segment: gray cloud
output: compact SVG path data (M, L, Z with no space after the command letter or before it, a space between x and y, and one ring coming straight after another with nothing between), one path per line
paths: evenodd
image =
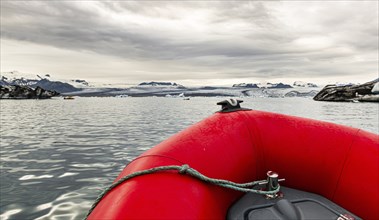
M118 1L103 2L97 1L84 2L78 1L1 1L1 38L51 46L74 51L84 51L130 61L147 62L154 61L154 68L144 70L145 75L165 72L174 79L185 79L190 72L194 77L203 78L208 74L209 78L271 78L298 77L308 78L334 75L355 75L367 73L377 73L379 67L373 63L378 61L378 2L319 2L315 3L283 2L212 2L168 2L144 1L140 2ZM359 67L341 71L341 66L351 66ZM160 60L171 67L157 65ZM187 76L178 76L178 69ZM159 66L162 70L156 71Z

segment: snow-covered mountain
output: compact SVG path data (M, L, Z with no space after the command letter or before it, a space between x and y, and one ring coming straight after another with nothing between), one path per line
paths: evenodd
M52 80L50 74L38 75L37 73L36 75L32 74L21 73L17 71L14 71L10 72L4 72L0 73L0 85L12 85L27 86L33 88L40 87L46 90L50 90L59 92L60 93L79 91L80 89L75 87L72 85L68 83L59 81Z
M238 88L266 88L271 89L275 88L276 89L293 88L297 88L301 87L306 88L314 88L318 87L316 84L307 82L300 81L296 81L291 85L280 82L278 83L265 82L267 83L244 83L234 84L233 87Z
M159 82L155 81L147 82L143 82L135 86L120 87L121 84L93 84L83 79L61 80L53 79L50 74L27 74L15 71L0 74L0 85L23 85L35 88L38 86L48 90L54 90L65 95L92 96L136 96L179 96L183 93L183 96L233 96L238 97L242 96L265 97L278 97L311 96L315 92L310 90L313 88L315 84L296 81L293 86L282 83L243 83L235 84L230 87L205 86L199 87L186 87L174 82Z
M258 84L252 83L240 83L238 84L233 84L232 88L233 87L238 88L260 88L256 85Z
M94 87L93 85L89 85L91 84L85 80L77 79L73 79L66 82L72 85L77 88L83 88Z
M11 72L5 72L0 73L0 85L13 85L28 86L32 86L42 79L48 78L51 76L48 74L44 75L46 76L41 77L40 75L24 74L17 71L13 71Z
M182 89L186 88L182 85L176 83L170 82L157 82L151 81L153 82L143 82L137 85L139 86L136 87L152 87L169 88L178 88Z
M294 87L314 87L312 88L318 87L316 84L307 82L299 81L295 81L293 84Z
M245 83L233 84L233 86L231 87L238 88L261 88L276 89L293 88L291 85L282 83L281 82L277 83L272 83L269 82L265 83Z
M270 86L266 88L271 88L271 89L275 88L280 89L289 88L293 88L292 86L287 84L281 83L276 83L272 84L268 83L270 84Z

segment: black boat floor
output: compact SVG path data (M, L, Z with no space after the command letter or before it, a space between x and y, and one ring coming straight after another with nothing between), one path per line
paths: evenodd
M273 199L266 199L266 197L258 194L248 193L239 200L228 210L227 219L230 220L256 220L260 219L283 220L289 220L293 219L304 220L316 219L331 220L362 220L358 217L329 200L319 195L286 187L281 187L281 192L284 197Z

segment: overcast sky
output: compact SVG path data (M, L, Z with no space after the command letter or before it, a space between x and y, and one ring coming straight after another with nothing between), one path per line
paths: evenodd
M145 81L171 81L187 85L228 85L241 82L291 82L298 80L320 83L335 82L364 82L378 78L378 1L286 1L282 2L270 1L255 2L241 1L111 1L106 2L94 1L1 1L1 72L17 70L21 72L40 74L50 74L56 78L77 79L109 83L122 83L133 84Z

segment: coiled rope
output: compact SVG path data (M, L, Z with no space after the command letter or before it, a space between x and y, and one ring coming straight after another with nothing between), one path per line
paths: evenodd
M163 171L177 170L181 174L187 174L198 179L207 183L213 184L219 186L247 193L248 192L264 195L272 195L278 193L280 189L279 185L275 190L267 191L254 189L250 188L259 184L263 184L267 182L266 180L256 181L245 183L235 183L231 181L220 179L211 178L206 176L202 174L196 170L190 167L186 164L185 164L181 166L176 165L155 167L153 168L135 172L124 177L119 180L111 185L102 192L97 198L94 202L87 214L85 218L86 220L88 217L106 194L119 185L127 181L128 180L138 176L155 173Z

